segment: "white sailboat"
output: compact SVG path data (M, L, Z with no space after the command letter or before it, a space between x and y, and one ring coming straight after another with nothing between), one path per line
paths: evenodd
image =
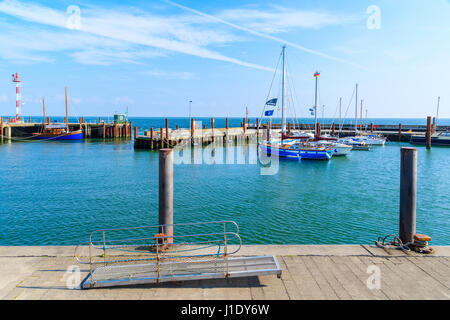
M276 142L272 141L265 141L260 146L261 150L269 155L273 153L281 157L288 159L300 160L304 159L313 160L327 160L331 159L335 151L335 149L331 147L303 141L310 136L300 137L287 136L286 125L285 81L286 74L285 61L285 54L286 46L282 46L282 68L281 91L282 96L281 101L282 122L281 129L281 140ZM272 99L273 100L277 101L277 99Z

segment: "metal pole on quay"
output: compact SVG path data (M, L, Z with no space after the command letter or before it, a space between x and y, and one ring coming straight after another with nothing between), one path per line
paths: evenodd
M427 119L427 123L426 140L426 149L431 149L431 136L432 132L431 125L431 116L428 116Z
M159 150L159 225L168 225L170 226L161 227L159 232L164 234L168 236L168 243L171 244L173 243L173 183L173 149L165 148Z
M401 150L400 183L400 213L399 236L403 244L412 243L414 242L414 236L416 232L416 206L417 184L417 148L403 147Z

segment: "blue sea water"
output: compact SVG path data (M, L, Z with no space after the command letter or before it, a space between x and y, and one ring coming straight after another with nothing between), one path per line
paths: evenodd
M280 161L277 175L261 175L260 163L199 165L179 164L174 167L174 218L176 223L224 220L234 220L239 224L244 244L351 244L372 243L380 236L398 232L400 147L411 145L393 142L383 147L374 147L370 152L354 151L347 157L333 159L327 162L307 162ZM49 142L17 142L0 144L0 245L72 245L87 241L91 231L102 228L127 227L158 224L158 151L134 151L132 141L108 140L92 140L73 143ZM430 151L418 145L417 231L431 236L433 245L450 245L450 148L434 147ZM134 124L144 129L164 126L164 118L131 118ZM189 118L169 118L170 126L189 126ZM239 154L255 154L254 146L239 145L234 151ZM392 123L415 124L424 124L425 120L395 119ZM216 119L216 127L224 127L225 118ZM239 126L241 119L230 119L230 126ZM379 124L387 124L384 118Z

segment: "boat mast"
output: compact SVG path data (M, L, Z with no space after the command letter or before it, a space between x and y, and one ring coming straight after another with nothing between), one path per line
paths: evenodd
M437 109L437 111L435 121L435 130L437 131L438 116L440 103L440 95L438 98Z
M355 136L357 133L357 117L358 101L358 84L356 84L356 89L355 106Z
M286 121L285 102L285 51L286 47L287 46L283 45L282 50L282 95L282 133L285 133L286 131Z
M342 101L342 97L340 97L339 104L339 131L341 131L341 111Z
M66 115L65 120L67 133L69 132L68 119L68 112L67 97L67 86L65 89L65 99Z
M324 123L324 113L325 105L323 105L322 108L322 123Z
M46 123L45 108L45 99L43 96L43 112L44 122L43 120L44 129L46 129Z
M363 101L361 98L361 102L360 117L360 129L362 132L362 127L363 111Z
M314 112L315 118L314 133L316 136L317 132L317 104L318 82L318 78L320 75L320 74L317 70L314 75L315 79L315 99Z
M366 115L365 119L366 117L365 122L365 130L367 133L367 117L368 111L366 108Z

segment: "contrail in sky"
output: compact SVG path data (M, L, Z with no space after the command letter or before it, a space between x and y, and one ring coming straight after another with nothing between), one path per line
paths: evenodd
M229 26L231 27L248 33L254 35L275 41L298 49L305 52L338 62L350 65L368 71L367 69L359 65L340 58L334 57L324 53L311 49L305 47L289 41L284 40L280 38L272 36L268 34L256 31L227 21L217 17L179 4L169 0L163 0L173 6L174 6L179 8L210 19Z

